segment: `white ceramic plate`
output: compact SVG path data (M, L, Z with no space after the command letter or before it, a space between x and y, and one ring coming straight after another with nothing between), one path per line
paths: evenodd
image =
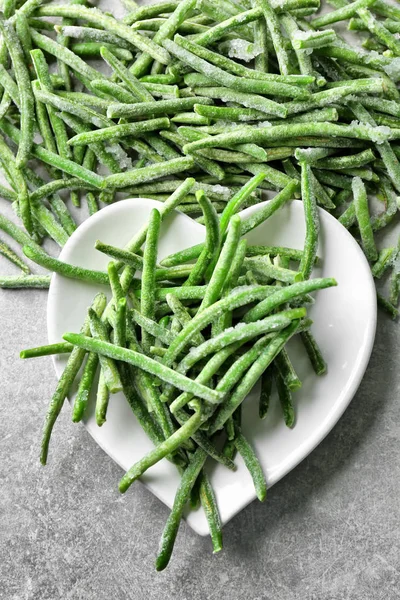
M292 431L284 425L278 403L275 398L265 421L260 421L257 414L259 389L255 389L244 402L243 431L255 448L270 486L279 480L309 454L330 431L349 404L363 376L371 353L376 328L376 302L375 289L366 259L351 235L328 213L320 209L321 232L318 254L323 259L321 268L315 270L314 276L334 276L339 286L318 292L317 303L308 311L314 321L313 332L329 365L328 375L316 377L298 340L292 340L288 351L304 386L294 394L297 421ZM132 199L108 206L83 223L69 239L59 256L66 262L93 269L106 269L108 258L94 249L96 239L122 247L148 218L150 210L160 204L154 200ZM85 424L89 432L106 453L126 470L153 446L138 424L122 394L111 396L107 422L100 428L95 424L93 403ZM52 278L48 300L48 335L50 344L59 341L65 331L79 331L88 306L97 290L96 286L70 280L55 274ZM237 458L238 471L232 472L219 465L210 465L211 477L224 524L256 497L252 481L241 459ZM302 203L294 200L247 236L251 244L285 245L297 248L303 248L305 230ZM204 240L204 228L183 214L175 212L163 223L159 254L159 258ZM164 459L146 473L142 481L158 498L171 508L179 479L177 470ZM203 512L199 510L186 515L189 525L202 536L209 532ZM61 374L67 359L64 355L54 359L57 376ZM256 211L258 207L249 207L243 214L248 215Z

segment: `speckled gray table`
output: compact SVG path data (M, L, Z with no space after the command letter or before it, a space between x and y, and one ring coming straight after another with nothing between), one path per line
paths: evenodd
M399 516L400 479L399 327L380 314L376 342L371 361L359 391L339 423L318 448L287 477L271 489L266 504L252 503L225 527L225 551L213 557L209 540L198 536L184 523L181 528L171 564L165 572L156 574L153 564L159 538L169 510L140 485L136 485L122 498L116 489L121 470L100 450L82 426L72 426L69 406L65 407L56 426L48 467L41 467L38 460L40 434L45 410L56 381L50 358L23 362L18 359L18 350L45 341L46 291L0 291L1 352L0 357L1 398L0 403L0 600L170 600L394 600L400 597L400 539Z

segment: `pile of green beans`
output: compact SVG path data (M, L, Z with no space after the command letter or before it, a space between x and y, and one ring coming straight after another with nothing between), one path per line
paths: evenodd
M266 417L274 380L286 425L293 426L295 415L290 395L300 384L284 347L291 336L299 334L317 376L327 370L305 312L312 292L335 282L310 279L318 247L318 204L340 221L359 242L377 283L378 304L396 320L400 291L400 244L385 242L381 230L392 232L400 205L400 9L382 0L326 0L335 8L316 17L321 0L199 0L165 0L139 8L133 0L122 0L128 14L119 20L82 0L62 4L38 0L6 0L0 22L0 170L6 183L0 186L0 198L11 205L22 226L18 226L0 211L0 231L12 238L11 245L0 238L0 254L21 272L0 277L1 288L48 288L52 272L112 288L113 301L106 307L103 295L97 296L80 333L70 333L57 346L24 350L23 358L70 351L69 361L51 403L45 426L41 462L46 463L50 432L88 352L73 412L74 422L83 419L97 368L100 372L95 412L99 427L106 421L110 394L122 389L131 408L157 449L123 476L122 491L155 462L166 456L182 471L182 483L162 540L157 569L166 567L186 501L201 502L206 510L215 552L222 546L218 514L211 484L202 468L208 455L232 469L234 452L239 451L252 474L258 497L266 497L257 459L240 429L240 403L261 376L260 417ZM112 259L106 273L65 265L42 247L48 238L61 248L75 229L79 206L83 215L92 215L107 204L132 196L160 200L160 209L123 250L100 242L95 247ZM294 197L303 200L306 231L304 251L268 246L246 248L245 235ZM206 226L205 242L157 262L157 243L163 218L175 208ZM236 213L265 199L267 190L271 201L243 221ZM336 25L345 23L359 37L360 45L346 43ZM227 438L223 451L217 449L213 437L222 429ZM32 272L31 262L47 269L48 274ZM244 338L240 339L238 314L242 315ZM379 209L369 199L376 196Z
M106 272L80 268L50 257L37 245L24 244L24 254L36 263L63 276L111 287L112 299L106 307L105 294L99 293L94 300L80 333L68 332L59 343L23 350L20 356L25 359L56 354L69 354L68 361L47 412L42 441L41 462L46 465L50 439L56 419L81 367L83 368L72 410L72 420L77 423L86 417L90 394L96 395L95 422L101 427L106 421L110 395L123 390L136 418L156 446L122 476L119 487L122 493L149 468L164 458L174 462L182 476L172 512L165 529L156 563L157 569L165 568L170 558L184 507L190 498L192 504L202 503L208 520L214 552L222 549L222 534L216 497L203 469L206 459L210 458L234 471L236 450L241 455L253 479L257 497L262 501L266 498L267 484L256 454L241 430L241 404L263 373L273 373L268 389L264 384L260 398L260 417L266 418L274 378L285 424L291 428L296 420L291 391L302 387L285 347L291 337L299 333L316 375L326 373L326 365L310 329L312 322L307 316L309 293L336 285L334 278L309 279L316 257L318 225L315 221L315 192L309 176L311 168L303 162L301 186L307 217L306 245L303 251L283 247L249 246L243 235L267 219L292 197L297 185L290 183L268 203L250 217L241 219L236 211L265 180L264 174L256 174L227 202L220 220L212 202L201 188L195 191L195 197L204 216L206 236L203 244L179 252L158 261L158 245L163 219L196 187L194 178L185 179L159 209L152 209L147 223L123 249L97 240L95 248L111 258ZM214 443L221 434L224 442L222 450ZM96 390L94 381L99 368L100 374Z

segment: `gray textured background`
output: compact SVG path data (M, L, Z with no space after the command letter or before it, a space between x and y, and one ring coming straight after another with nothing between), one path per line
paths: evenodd
M147 600L151 599L208 600L390 600L400 598L400 555L399 502L400 492L399 441L400 421L398 352L399 326L380 314L376 343L367 373L353 402L333 431L306 460L270 491L266 504L254 502L225 527L225 551L213 557L209 539L197 536L183 523L169 568L158 575L152 567L160 535L169 510L138 483L122 498L116 490L121 471L98 447L81 425L71 424L69 406L65 407L55 428L48 466L43 469L38 462L40 432L45 411L56 380L50 357L22 362L17 357L20 348L41 344L46 340L46 291L0 291L1 350L0 355L1 400L0 407L0 598L6 600Z

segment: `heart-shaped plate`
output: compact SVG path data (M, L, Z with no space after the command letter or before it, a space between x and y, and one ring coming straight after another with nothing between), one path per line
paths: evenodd
M318 253L322 260L313 275L336 277L339 286L319 292L315 303L308 312L314 323L312 330L328 363L328 374L318 377L314 374L299 340L293 339L288 346L290 356L303 385L293 396L297 418L294 429L288 429L284 424L279 403L273 400L266 419L261 421L258 416L258 385L244 402L243 431L255 449L263 467L269 487L279 480L308 455L330 431L349 404L365 372L373 345L376 325L376 300L375 289L368 264L359 246L349 233L326 211L319 209L321 227ZM122 247L147 220L151 209L160 205L156 200L130 199L108 206L84 222L72 235L59 256L64 261L87 268L105 270L109 259L94 249L96 239ZM125 470L152 448L152 444L141 429L122 394L111 396L106 422L100 429L95 422L93 397L89 406L85 426L102 449ZM78 332L95 293L102 288L53 274L48 299L48 343L58 342L66 331ZM232 472L220 465L210 464L209 469L223 524L229 520L256 497L252 481L240 457L237 457L237 471ZM247 236L250 244L280 245L303 249L305 230L302 202L293 200ZM159 247L159 260L171 253L204 241L205 228L182 213L175 211L163 222ZM163 459L142 477L143 483L162 501L171 508L179 480L178 472L172 464ZM202 509L187 513L187 522L199 535L207 535L208 527ZM59 377L68 359L64 354L53 358L56 372ZM260 205L247 208L242 214L246 216L258 210Z

